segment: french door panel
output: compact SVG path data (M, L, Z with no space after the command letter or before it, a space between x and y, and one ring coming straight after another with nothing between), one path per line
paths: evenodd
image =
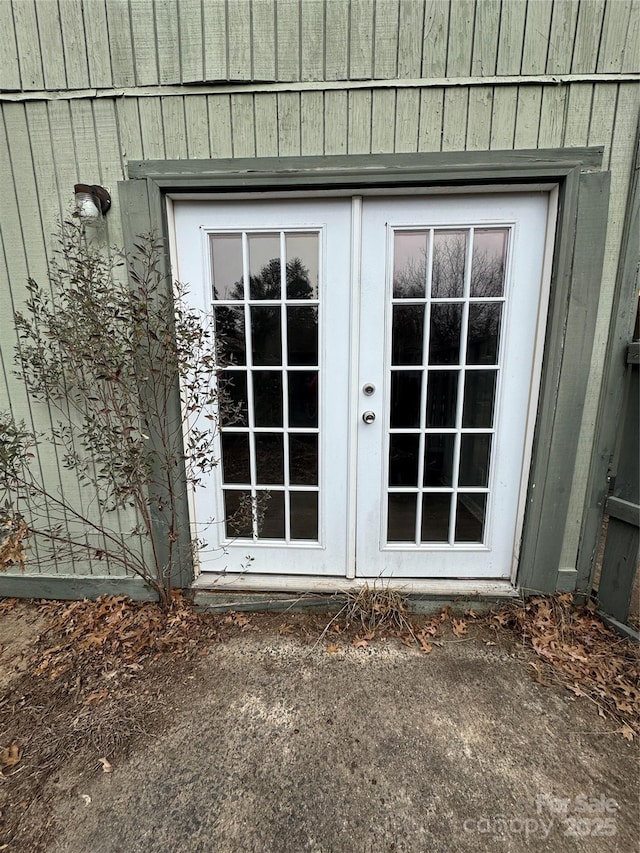
M357 524L357 576L408 578L507 578L511 573L517 534L516 529L538 317L547 212L547 195L535 193L366 200L363 204L359 400L362 413L358 428Z
M211 414L220 426L216 452L219 462L193 495L193 524L197 535L208 543L199 552L200 568L205 571L260 574L346 575L347 489L348 381L350 301L351 212L349 200L315 202L293 201L178 202L174 204L177 278L190 284L190 303L213 321L219 349L218 406Z

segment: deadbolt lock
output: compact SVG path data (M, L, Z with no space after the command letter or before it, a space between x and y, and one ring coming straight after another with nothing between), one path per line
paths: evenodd
M368 396L372 396L375 392L375 390L376 390L374 385L370 383L366 383L363 387L363 393Z

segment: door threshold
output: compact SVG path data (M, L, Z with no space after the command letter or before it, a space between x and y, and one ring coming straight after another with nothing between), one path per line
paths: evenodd
M336 594L359 589L367 585L371 587L375 585L412 595L439 598L479 597L484 598L513 598L519 595L519 590L509 580L499 579L418 579L396 578L361 578L349 579L337 576L318 577L283 575L219 574L207 572L202 574L192 583L192 590L196 593L206 592L281 593L299 593Z

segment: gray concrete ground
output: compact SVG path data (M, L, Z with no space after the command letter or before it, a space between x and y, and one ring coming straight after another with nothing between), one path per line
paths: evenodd
M346 648L329 655L323 645L310 649L289 638L268 639L251 634L218 646L201 662L191 690L179 697L177 721L157 744L142 748L110 774L97 774L59 796L59 816L65 827L50 843L52 853L341 853L410 853L462 851L636 851L638 847L637 749L611 730L586 700L572 701L570 692L539 685L527 676L526 661L517 660L504 648L473 640L448 643L428 656L393 643L365 649Z

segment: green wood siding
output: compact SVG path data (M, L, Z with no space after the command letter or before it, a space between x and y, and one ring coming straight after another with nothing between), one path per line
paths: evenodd
M640 0L508 0L459 0L451 4L438 0L302 0L155 0L65 0L59 4L19 0L0 0L0 394L16 415L34 424L46 424L49 413L33 407L10 370L15 339L11 310L23 302L27 274L44 280L57 218L70 210L74 182L102 183L113 189L113 208L106 221L108 243L123 242L117 182L126 178L129 160L231 158L522 149L604 146L603 169L611 172L611 194L586 402L578 439L578 461L568 491L568 517L559 569L574 571L618 265L640 99L638 71ZM66 491L79 491L53 459L37 461ZM61 572L108 574L108 566L55 567Z

